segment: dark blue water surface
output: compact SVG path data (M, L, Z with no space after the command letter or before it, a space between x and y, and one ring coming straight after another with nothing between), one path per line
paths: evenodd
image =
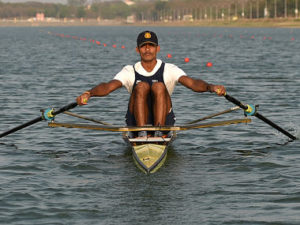
M0 224L113 224L229 224L300 224L300 141L288 142L288 138L255 117L251 123L247 124L185 131L178 133L178 137L171 148L165 165L155 174L148 176L137 169L132 160L130 150L123 141L119 133L60 128L48 128L46 122L42 122L0 139ZM99 83L109 81L125 65L135 63L139 58L135 50L137 34L145 28L139 27L67 27L29 28L0 28L0 133L40 116L39 110L51 107L59 108L74 101L79 94ZM259 104L261 113L299 138L300 134L300 89L300 29L212 28L152 28L158 35L161 46L160 58L167 62L176 64L192 77L203 79L211 83L224 84L229 94L246 103ZM173 95L173 103L178 125L234 106L224 98L208 93L195 93L181 86L177 86ZM121 89L106 97L92 99L87 106L74 108L73 112L122 126L129 96L125 89ZM55 118L59 122L80 122L78 119L60 115ZM243 118L243 112L239 111L219 118L224 119ZM205 67L207 62L213 62L213 67ZM183 62L186 57L191 58L189 63ZM101 41L100 46L90 40ZM172 58L166 58L166 54L172 54Z

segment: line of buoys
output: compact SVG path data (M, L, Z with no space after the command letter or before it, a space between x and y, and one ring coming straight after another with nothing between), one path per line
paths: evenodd
M91 43L95 44L99 46L107 47L108 45L106 43L102 43L99 41L92 39L88 39L84 37L81 37L68 35L57 33L47 32L50 34L63 38L71 38L75 40L87 41L87 40ZM189 57L185 57L184 60L185 63L189 63L190 62L190 58ZM171 59L173 58L172 54L167 54L166 57L167 59ZM117 44L112 44L112 46L111 47L115 49L117 48ZM121 49L125 49L126 48L125 45L121 45ZM210 67L213 65L211 64L207 64L210 65L206 67Z
M84 37L81 37L69 35L65 34L48 32L48 34L54 35L63 38L70 38L76 40L87 41L88 39ZM109 44L103 43L102 43L99 41L93 39L89 39L89 42L95 44L99 46L107 47L108 45ZM228 37L232 39L235 37L231 34L224 35L222 34L216 35L218 34L213 34L213 37L216 38L224 38ZM250 36L244 35L243 34L238 37L241 39L245 39L258 40L259 38L253 35ZM125 45L121 45L113 44L110 46L115 49L117 49L119 45L121 49L125 49L126 48ZM206 62L205 66L208 68L213 67L213 63L211 62ZM263 40L272 40L273 38L269 36L263 36ZM184 63L188 63L190 62L190 58L189 57L185 57L184 59ZM171 59L173 58L172 54L168 53L166 56L166 59ZM198 34L198 36L209 37L209 35L205 34ZM290 41L295 41L296 39L294 36L290 38Z
M100 46L101 45L104 47L107 47L107 45L108 44L104 43L101 44L101 42L93 39L88 39L85 37L81 37L68 35L57 33L48 32L48 34L57 36L63 38L71 38L75 40L86 41L88 40L89 42ZM112 45L113 48L117 48L117 45L115 44ZM123 49L125 49L125 46L123 45L120 47Z
M173 58L172 54L168 53L168 55L167 53L165 57L167 58L165 59L172 59ZM206 62L205 66L206 64L206 67L212 67L213 65L213 63L209 61L210 62ZM185 57L184 60L185 63L189 63L190 62L190 58L189 57Z

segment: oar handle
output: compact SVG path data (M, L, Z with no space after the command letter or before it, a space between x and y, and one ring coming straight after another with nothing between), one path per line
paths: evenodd
M297 138L291 134L290 133L279 126L265 117L259 113L255 111L252 115L253 115L271 126L287 136L293 140L296 140ZM225 93L224 97L229 101L233 103L246 111L248 110L250 106L245 104L231 96L226 93ZM252 108L251 109L252 111Z
M41 121L45 119L44 116L40 116L30 121L18 126L7 131L1 134L0 133L0 138L1 138L17 131L27 127ZM63 112L71 109L76 107L77 105L77 103L75 102L72 103L67 105L61 108L56 111L52 112L53 117Z

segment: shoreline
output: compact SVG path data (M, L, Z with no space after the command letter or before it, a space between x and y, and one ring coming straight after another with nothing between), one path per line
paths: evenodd
M148 27L152 26L163 27L238 27L261 28L300 28L300 19L280 19L243 19L234 21L218 20L211 21L205 20L189 22L185 21L175 21L145 22L127 23L123 21L112 20L108 20L100 21L91 19L85 20L80 20L58 21L59 20L51 21L40 21L18 20L0 20L0 27L58 27L81 26L143 26Z

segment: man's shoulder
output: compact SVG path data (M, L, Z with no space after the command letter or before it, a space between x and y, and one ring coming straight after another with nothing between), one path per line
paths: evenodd
M130 76L134 75L134 69L132 65L126 65L115 75L114 79L121 80L125 80L130 78L128 77L132 77Z
M127 65L123 66L122 70L119 72L122 72L125 73L123 72L128 73L133 73L134 71L134 66L132 65Z
M165 68L168 70L181 70L177 65L170 63L165 62Z
M127 69L132 70L134 66L135 65L126 65L122 67L124 68L122 69L126 69L129 70Z

